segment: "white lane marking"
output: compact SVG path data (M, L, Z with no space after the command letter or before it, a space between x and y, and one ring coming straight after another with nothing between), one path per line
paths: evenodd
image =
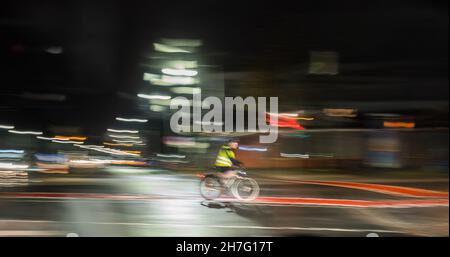
M135 226L151 226L174 227L192 227L211 228L234 229L248 229L271 230L293 230L316 231L323 231L346 232L358 232L381 233L404 233L400 231L387 230L373 229L357 229L335 228L306 227L295 227L291 226L283 227L252 226L234 225L213 225L191 224L162 223L134 223L112 222L94 222L88 221L84 222L80 221L79 222L61 221L32 220L0 220L0 222L15 223L43 223L76 224L103 225L112 225Z
M0 230L0 236L61 236L66 234L66 232L58 231L48 231L40 230L42 231L34 230Z

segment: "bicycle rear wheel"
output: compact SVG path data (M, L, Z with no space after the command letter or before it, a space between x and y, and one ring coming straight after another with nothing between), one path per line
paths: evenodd
M222 185L219 178L217 176L211 175L206 175L200 182L200 193L204 199L209 200L214 200L218 198L222 195L223 189Z

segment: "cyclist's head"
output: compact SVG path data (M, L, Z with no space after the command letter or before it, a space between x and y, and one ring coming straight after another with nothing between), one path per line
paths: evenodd
M228 141L228 146L232 149L238 149L239 145L239 140L237 139L232 139Z

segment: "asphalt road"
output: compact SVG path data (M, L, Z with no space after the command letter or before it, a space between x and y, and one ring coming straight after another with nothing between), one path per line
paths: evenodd
M255 176L261 187L261 197L253 202L219 202L204 201L199 194L199 179L193 175L149 169L126 169L117 167L95 172L97 175L76 174L56 175L31 175L22 181L15 180L10 185L6 179L0 188L0 236L206 236L359 236L449 236L448 179L410 180L404 178L390 181L359 182L357 177L347 184L349 178L329 180L312 176L287 179Z

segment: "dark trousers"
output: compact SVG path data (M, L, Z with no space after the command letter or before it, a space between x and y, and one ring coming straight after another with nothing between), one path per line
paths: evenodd
M217 166L215 167L218 172L223 173L228 172L226 171L232 170L232 167L221 167Z

